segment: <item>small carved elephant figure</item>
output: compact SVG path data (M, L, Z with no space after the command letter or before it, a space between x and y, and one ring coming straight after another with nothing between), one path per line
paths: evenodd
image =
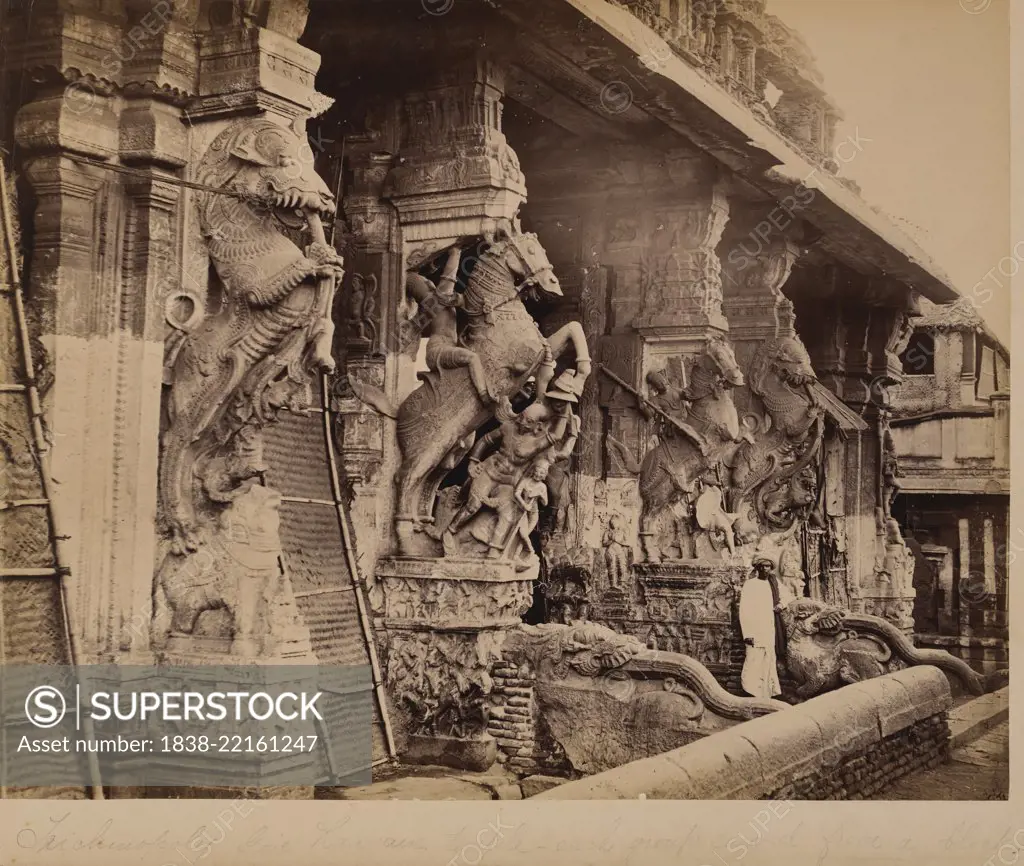
M782 614L787 639L785 665L796 683L795 696L803 700L847 684L883 675L893 652L888 646L870 637L854 635L843 629L844 611L813 599L801 598L792 602L783 609Z
M279 578L279 516L280 494L266 486L254 485L234 500L222 514L215 531L207 543L187 555L168 553L158 574L155 622L158 644L174 634L187 635L193 634L201 614L214 609L226 609L233 620L233 652L251 654L258 651L254 640L269 628L269 597Z

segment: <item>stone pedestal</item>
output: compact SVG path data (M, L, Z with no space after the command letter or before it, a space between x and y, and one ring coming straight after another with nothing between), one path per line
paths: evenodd
M642 562L632 566L632 572L638 582L645 612L643 619L618 618L602 603L603 618L613 622L615 627L635 636L651 649L688 655L704 664L726 689L735 690L743 657L742 637L734 620L734 608L738 591L748 571L744 565L710 564L697 560L674 560L657 563Z
M390 557L379 560L371 601L386 633L386 681L395 712L403 761L443 765L483 771L496 759L496 745L487 731L487 702L492 689L491 665L500 658L501 648L509 631L518 627L531 602L536 570L518 571L512 563L463 558Z

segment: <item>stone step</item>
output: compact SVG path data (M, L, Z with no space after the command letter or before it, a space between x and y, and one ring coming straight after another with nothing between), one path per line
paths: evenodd
M948 714L949 726L951 734L950 742L952 748L959 748L974 741L990 730L1008 719L1009 711L1009 687L975 698L951 709Z

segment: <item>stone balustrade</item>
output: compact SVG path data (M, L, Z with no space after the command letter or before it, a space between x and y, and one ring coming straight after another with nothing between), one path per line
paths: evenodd
M628 11L662 37L676 54L703 72L751 109L761 120L777 129L810 159L833 173L839 168L832 154L836 128L843 115L822 88L823 78L805 41L793 30L767 11L765 0L609 0ZM778 92L778 100L770 100L766 91L769 84ZM646 65L657 65L658 57L653 56L640 59Z
M948 759L950 730L946 713L953 704L947 678L936 668L923 666L845 687L781 712L758 717L679 748L562 785L536 796L542 799L579 800L602 799L716 799L864 799L912 771L935 766Z

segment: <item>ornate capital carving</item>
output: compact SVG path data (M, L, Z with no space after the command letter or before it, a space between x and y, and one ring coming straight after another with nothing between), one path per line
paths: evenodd
M478 56L463 65L451 68L429 88L403 95L401 106L401 163L392 169L387 179L386 196L397 206L406 243L481 233L486 225L497 219L512 219L526 196L525 178L517 156L502 134L501 122L504 81L500 68Z
M657 207L654 212L654 229L650 244L641 254L641 287L643 294L643 306L633 325L643 334L678 333L680 328L707 327L728 328L722 313L721 264L716 250L729 217L729 205L723 182L713 184L707 197L693 205Z

